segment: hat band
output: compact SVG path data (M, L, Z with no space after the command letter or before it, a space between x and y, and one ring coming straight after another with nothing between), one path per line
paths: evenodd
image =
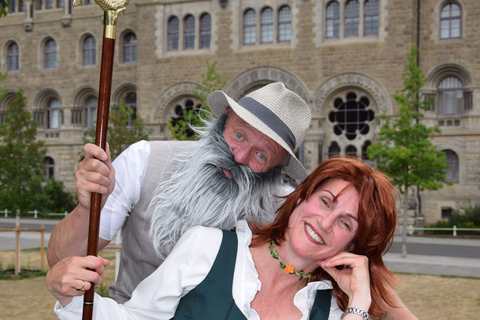
M296 139L293 133L287 125L274 113L269 109L262 104L250 97L244 97L238 101L238 104L250 112L281 137L293 151L296 145Z

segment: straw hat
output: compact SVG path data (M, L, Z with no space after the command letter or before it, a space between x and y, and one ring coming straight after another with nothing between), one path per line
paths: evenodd
M286 174L295 179L302 181L306 178L307 174L305 169L296 157L295 153L298 149L303 141L310 126L311 120L311 112L305 101L297 94L287 89L284 84L280 82L276 82L265 86L248 94L237 102L221 91L215 91L210 94L207 99L207 103L214 114L218 117L222 115L227 107L231 107L237 115L253 127L273 140L286 150L291 155L288 164L283 168Z

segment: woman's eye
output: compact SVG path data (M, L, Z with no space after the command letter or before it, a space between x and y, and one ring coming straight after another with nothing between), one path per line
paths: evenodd
M321 203L324 207L329 208L330 208L330 201L327 199L323 197L321 197L320 200Z
M351 229L351 228L349 224L347 224L349 223L345 221L341 221L341 222L345 229L346 228L349 232Z

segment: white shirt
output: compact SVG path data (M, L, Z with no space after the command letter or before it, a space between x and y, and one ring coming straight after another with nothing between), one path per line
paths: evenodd
M147 167L150 154L150 146L149 142L142 140L130 146L124 151L112 162L115 169L115 187L108 199L101 213L99 233L100 238L110 241L113 239L117 232L123 225L133 207L138 203L145 174Z
M219 229L203 227L194 227L185 233L167 258L155 272L139 284L132 294L131 300L122 305L117 304L113 299L103 298L95 293L94 308L94 319L171 319L174 315L180 299L204 280L213 265L222 241L222 233ZM261 285L249 248L252 234L245 221L239 221L237 228L238 246L233 283L232 294L237 306L247 319L258 320L259 316L255 310L249 307ZM296 293L293 304L302 312L302 319L307 320L314 301L317 290L328 290L332 288L330 281L316 281L309 284ZM83 309L83 297L75 297L70 304L64 308L57 302L54 310L59 319L79 319ZM329 320L339 320L343 312L338 307L336 300L332 295Z

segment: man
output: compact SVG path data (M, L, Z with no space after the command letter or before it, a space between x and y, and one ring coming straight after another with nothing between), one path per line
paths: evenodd
M262 87L236 102L221 91L210 93L207 103L219 119L209 124L205 130L198 130L201 139L195 143L166 141L151 143L141 142L133 145L115 160L116 178L116 186L113 191L114 168L104 151L93 145L85 145L85 159L80 163L76 174L79 205L53 230L48 247L48 259L50 267L63 258L74 255L85 255L86 251L90 201L90 191L107 195L113 190L102 212L100 229L99 250L107 245L123 225L121 262L118 279L110 289L110 296L120 302L126 302L139 282L153 272L164 259L180 236L192 226L200 225L231 229L239 219L254 221L272 221L279 202L273 195L283 195L286 191L281 179L281 169L293 178L303 180L306 176L305 170L294 154L303 141L311 121L310 109L300 97L279 82ZM152 224L153 244L148 232L152 219Z

